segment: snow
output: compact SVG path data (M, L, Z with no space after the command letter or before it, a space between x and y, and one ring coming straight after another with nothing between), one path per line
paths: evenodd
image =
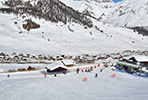
M3 100L33 100L31 99L38 100L52 100L50 99L59 100L110 100L147 100L148 96L148 91L147 86L148 80L145 78L133 76L133 75L116 71L112 71L108 68L104 69L103 72L99 72L102 67L97 67L97 69L94 69L91 73L81 72L77 75L76 72L70 73L65 74L67 75L59 74L56 78L52 75L47 75L47 77L45 77L38 71L33 72L13 73L9 73L10 74L10 78L6 78L8 73L1 74L0 75L0 98ZM83 77L87 77L87 81L82 81ZM98 73L98 78L94 77L95 73ZM115 77L111 77L112 73L117 75Z
M64 59L61 61L65 64L63 65L74 65L75 64L73 60L65 59Z
M84 26L74 23L68 23L67 25L63 25L63 23L53 23L46 21L42 19L37 19L28 16L26 19L31 19L42 27L38 28L40 29L34 29L29 32L23 29L22 24L23 24L25 19L23 19L20 17L16 16L12 14L0 14L0 34L1 40L0 47L0 51L9 53L14 52L20 53L39 54L58 55L62 54L67 55L77 55L86 54L95 55L101 53L105 53L120 52L126 50L147 50L148 48L148 37L144 37L141 35L132 31L132 30L120 27L115 27L109 24L103 23L92 19L94 26L96 26L101 30L104 32L101 32L95 29L95 27L85 29ZM68 26L73 30L75 31L73 32L69 31ZM17 25L14 24L14 22L17 22ZM85 1L77 1L80 2L80 3ZM136 43L131 43L134 41ZM18 32L22 31L22 33ZM92 35L90 33L91 31Z
M82 13L82 12L87 10L87 12L88 10L90 14L95 17L98 18L104 13L105 14L107 14L111 8L111 7L115 5L115 4L112 0L108 0L109 2L104 1L100 0L83 0L79 1L71 0L59 0L62 2L68 6L69 6L78 11Z
M94 26L98 26L97 27L104 32L101 32L95 29L95 27L85 29L84 26L74 23L68 23L67 25L63 25L63 23L53 23L46 21L42 19L36 19L32 17L27 16L26 20L27 19L31 19L41 26L39 29L34 29L29 32L23 29L22 25L25 19L22 19L21 17L10 14L4 14L0 13L0 38L1 36L0 51L3 52L15 52L39 54L46 54L57 55L61 54L68 55L95 54L107 52L107 53L116 52L120 52L126 50L148 50L148 37L145 37L134 32L132 30L120 27L115 27L109 24L100 22L92 19ZM66 75L60 74L56 77L48 74L46 78L40 71L19 72L11 73L0 73L0 98L3 100L45 100L97 100L147 100L148 96L148 90L147 85L148 81L147 78L140 77L125 73L120 72L116 70L115 71L109 70L114 67L103 69L103 63L100 68L99 66L91 72L80 72L77 75L76 72L67 73ZM100 4L93 1L90 3L84 0L80 1L64 0L60 0L64 3L81 12L85 10L91 11L95 14L93 15L98 18L103 12L106 14L110 11L103 8L106 4L103 3ZM10 70L8 69L15 70L23 68L27 69L29 65L32 67L43 68L51 65L43 64L4 64L0 63L0 72L4 72ZM123 22L130 22L130 25L134 24L141 25L147 25L147 20L143 23L142 19L136 22L131 22L134 17L132 16L130 20L120 18L124 20L116 19L122 21L121 24L123 24ZM68 70L73 70L77 68L82 68L91 67L95 65L78 65ZM139 3L136 5L143 5L144 0L138 1L131 0L132 5L134 1ZM147 16L143 15L143 11L139 9L139 14L144 16L143 19L147 18ZM104 62L110 61L114 63L113 59L108 59ZM87 77L87 81L82 81L83 77ZM68 27L75 31L73 32L69 31ZM98 78L93 77L97 72ZM116 77L111 77L112 74L116 74ZM108 4L106 5L113 6L113 4ZM128 4L127 0L123 0L127 2L124 4ZM11 76L7 79L8 74ZM13 24L17 21L17 25ZM104 72L100 72L102 68ZM96 63L101 63L101 60ZM2 5L0 2L0 8ZM91 31L92 35L89 35ZM136 43L132 43L133 40ZM135 6L131 6L135 8ZM20 34L20 30L22 33Z
M51 70L51 71L57 68L61 67L67 69L69 69L67 67L60 63L55 63L47 65L47 68Z
M0 68L0 72L4 72L4 69L2 68Z
M49 64L22 64L12 63L8 64L4 63L0 63L0 69L2 69L3 72L6 72L10 70L16 70L17 71L19 69L26 69L30 66L34 68L44 68ZM0 72L1 72L2 71L0 71Z
M148 57L146 56L138 56L138 55L133 57L139 62L148 62Z
M32 30L32 31L28 33L27 31L22 28L21 28L23 32L22 34L17 33L20 31L13 25L14 21L11 20L11 18L15 18L15 15L1 14L0 16L4 16L0 20L1 24L6 24L0 28L0 37L2 38L6 38L1 40L0 49L0 51L7 52L14 52L20 53L18 52L37 54L42 54L40 53L47 54L56 55L61 54L70 55L91 54L96 54L106 52L110 53L111 52L117 52L127 50L144 50L148 49L147 47L148 43L148 37L144 37L135 33L130 30L123 28L119 28L111 26L108 26L109 24L104 25L100 22L96 22L93 24L98 25L100 29L104 31L104 33L102 33L98 31L93 28L88 29L84 29L84 27L80 25L73 23L69 26L74 30L74 32L70 32L67 27L69 25L64 25L62 28L61 25L63 23L54 24L50 22L45 22L44 20L32 19L34 21L40 24L41 28L40 29ZM93 35L89 35L91 31ZM133 44L132 41L136 41ZM74 24L74 26L71 25ZM41 33L44 32L44 34ZM50 41L47 40L50 39ZM21 20L20 23L22 22Z
M123 58L128 59L129 59L133 57L139 62L148 62L148 57L147 56L139 55L131 55L133 56L125 57Z
M148 73L148 71L146 67L143 67L141 70L147 73Z
M111 23L117 26L135 27L140 26L147 26L148 20L147 21L148 13L148 1L146 0L123 0L123 1L117 4L111 11L108 15L108 17L107 22L110 23Z

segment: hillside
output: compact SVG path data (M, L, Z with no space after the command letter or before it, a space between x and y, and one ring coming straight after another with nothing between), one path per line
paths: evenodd
M45 19L46 21L50 21L55 23L59 22L63 22L65 25L68 22L74 22L85 25L89 27L92 27L92 22L82 14L76 11L71 8L66 6L66 5L59 1L47 0L41 0L43 1L37 0L29 1L13 0L9 0L1 3L6 7L4 7L0 9L1 13L12 13L23 18L25 18L27 16L32 16L39 19Z
M141 1L135 0L123 0L123 1L119 3L114 7L109 16L108 20L109 22L114 24L117 25L124 26L126 25L128 27L143 26L147 26L148 24L147 25L148 21L147 19L148 15L148 0L139 0Z
M143 33L145 35L147 34L148 36L147 26L148 26L147 22L148 24L147 16L148 18L148 0L139 0L141 1L135 0L123 0L123 1L117 4L109 14L107 19L106 22L110 23L116 26L123 26L133 28L138 30L138 32Z
M69 6L78 11L88 16L90 16L99 20L101 20L105 17L115 4L112 0L83 0L79 1L71 0L59 0L62 2L68 6Z
M91 54L96 54L106 52L118 52L126 50L148 50L147 44L148 46L148 38L138 34L138 33L133 31L133 30L120 27L115 27L109 24L103 23L91 17L87 16L80 12L74 10L74 9L59 1L45 0L42 1L43 3L40 2L40 0L27 2L29 0L25 0L25 2L16 5L16 3L8 3L11 1L17 1L15 0L9 0L9 2L5 2L1 0L1 4L0 25L0 38L1 36L0 51L3 52L20 52L20 53L47 54L55 55L62 54L70 55ZM48 8L47 4L50 5L52 9ZM68 11L64 13L63 9ZM46 15L51 16L46 18Z

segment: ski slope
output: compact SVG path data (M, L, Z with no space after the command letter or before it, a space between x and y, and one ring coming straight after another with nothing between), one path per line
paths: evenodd
M95 54L107 52L109 53L114 52L118 52L126 50L146 50L148 49L147 44L148 46L148 37L143 37L142 35L138 35L138 33L135 33L131 30L125 28L113 27L112 25L106 24L104 25L103 23L94 21L94 26L96 26L100 29L99 31L94 28L96 27L85 29L84 26L74 23L70 23L67 25L63 25L63 23L56 23L46 22L45 20L41 20L33 18L31 18L31 19L42 26L38 29L35 29L28 32L22 28L23 20L24 19L18 18L12 14L1 14L0 25L0 38L1 36L0 51L3 52L10 52L8 53L14 52L23 53L42 54L40 53L47 54L56 55L63 54L68 55L89 54ZM71 27L69 28L75 32L70 32L68 27L69 27ZM17 21L17 25L14 24L15 21ZM104 32L100 32L101 29ZM18 32L22 31L22 33ZM131 42L134 41L134 43Z
M61 74L56 77L52 75L47 75L47 77L45 77L38 71L32 72L10 73L10 78L6 78L7 74L8 73L0 74L0 98L3 100L55 100L147 100L148 96L148 90L147 85L148 81L147 78L137 77L134 76L126 73L122 73L117 71L112 71L108 68L104 69L103 72L99 72L102 67L101 68L97 67L98 68L94 69L91 73L81 72L77 75L76 72L68 73L65 75ZM87 81L82 81L83 77L87 77ZM94 77L95 73L98 73L98 78ZM111 77L112 73L116 74L116 77Z

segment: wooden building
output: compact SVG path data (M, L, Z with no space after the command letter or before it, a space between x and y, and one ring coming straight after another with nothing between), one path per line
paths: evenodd
M50 73L51 72L55 72L59 73L60 72L65 72L63 71L68 70L68 68L62 64L60 63L52 63L54 64L49 64L48 68L47 66L46 69L47 67L47 72Z
M67 67L74 67L75 63L73 60L69 60L65 59L67 60L62 60L62 64Z
M146 56L139 55L135 55L135 56L124 57L123 60L122 60L116 63L119 65L119 66L123 68L129 72L134 72L134 70L139 70L143 68L148 68L148 57Z

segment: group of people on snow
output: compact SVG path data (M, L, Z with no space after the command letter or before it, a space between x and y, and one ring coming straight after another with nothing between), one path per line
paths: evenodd
M91 67L87 69L83 69L80 71L85 72L92 72L93 70L93 68L97 69L95 68L98 66L94 66L94 67ZM79 73L80 69L78 67L76 70L77 75ZM96 72L94 76L96 79L98 76L98 74ZM64 69L63 74L65 74L66 76L67 71L65 70ZM54 77L57 77L57 73L54 73ZM108 67L108 65L106 64L103 66ZM104 69L100 69L100 72L104 71L102 70ZM46 73L44 73L44 77L46 77ZM7 77L9 78L10 76L8 73ZM113 68L112 70L114 71Z

